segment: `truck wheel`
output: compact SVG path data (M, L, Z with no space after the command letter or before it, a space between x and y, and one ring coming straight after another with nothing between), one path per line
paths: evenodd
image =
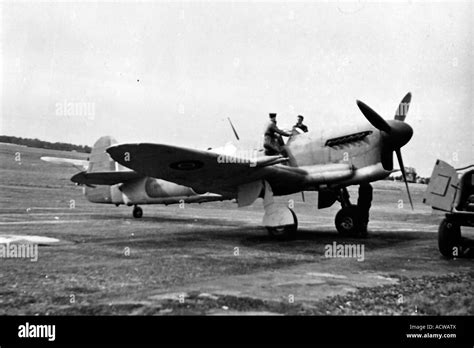
M440 253L447 258L460 257L461 253L461 231L459 225L447 219L443 219L443 220L440 224L438 232L438 245Z

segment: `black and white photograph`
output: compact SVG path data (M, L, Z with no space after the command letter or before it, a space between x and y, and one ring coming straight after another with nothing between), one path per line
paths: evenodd
M474 335L466 329L474 314L474 42L473 37L474 3L470 1L109 1L3 1L0 5L0 315L6 326L0 330L0 344L71 343L57 318L76 320L98 332L93 320L147 320L159 336L173 320L239 320L247 324L284 319L273 330L261 328L269 343L279 340L274 333L301 316L307 326L328 320L371 320L381 323L395 317L405 320L392 337L372 327L352 328L361 344L372 339L370 334L389 337L392 343L425 344L474 344ZM339 334L320 333L325 341L351 343L340 323ZM128 333L118 327L106 330L110 340ZM306 333L305 343L317 343L319 339Z

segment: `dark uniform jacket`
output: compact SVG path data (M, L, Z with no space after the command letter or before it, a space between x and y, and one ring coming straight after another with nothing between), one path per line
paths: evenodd
M264 139L264 146L267 155L272 155L279 154L283 151L282 147L284 144L280 136L289 136L292 134L279 129L275 123L271 121L269 121L265 128Z

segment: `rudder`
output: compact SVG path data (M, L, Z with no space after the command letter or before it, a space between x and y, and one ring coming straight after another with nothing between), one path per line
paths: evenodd
M105 150L109 147L117 143L117 142L113 137L109 136L103 136L97 140L93 146L89 160L89 166L87 171L88 173L97 172L108 172L117 170L115 160L111 159L109 155Z

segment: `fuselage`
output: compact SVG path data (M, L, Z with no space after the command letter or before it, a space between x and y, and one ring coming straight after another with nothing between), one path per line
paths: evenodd
M123 204L127 205L146 204L165 204L198 203L214 201L220 201L233 198L213 193L198 194L190 188L160 179L144 177L139 179L124 183L113 185L100 185L93 187L85 186L84 191L85 196L90 202L97 203L104 203L120 205Z
M322 130L305 133L292 136L288 142L286 147L290 157L290 161L293 166L301 167L321 164L338 163L348 163L352 165L356 168L360 168L375 164L380 161L381 145L381 132L370 125L371 124L362 125L347 127L349 126L342 127L336 130ZM352 141L342 142L343 138L356 134L367 133L367 135L358 141ZM333 139L341 139L341 144L331 146L327 141Z
M338 165L346 168L341 170L337 179L331 182L314 184L310 180L306 180L296 187L276 178L272 184L275 195L285 195L304 190L317 190L330 187L342 187L380 180L388 176L392 172L381 165L381 155L384 144L385 138L381 131L368 124L343 126L334 130L318 130L292 136L285 147L290 159L290 165L304 169L309 172L313 169L321 166Z
M390 136L368 123L356 125L344 125L336 129L329 130L324 128L306 133L293 135L288 141L285 147L289 157L289 166L304 169L308 174L302 181L289 183L277 175L268 178L275 195L286 195L306 190L316 191L322 188L337 188L380 180L388 176L393 169L382 166L382 158L383 150L391 156L393 151L387 151L388 144L391 140ZM213 189L213 193L197 193L191 188L156 178L145 177L140 179L115 185L108 186L86 187L85 192L86 196L91 202L133 205L134 204L169 204L187 202L203 202L224 200L236 198L238 191ZM403 128L404 124L400 121L390 121L394 128ZM327 182L324 181L324 168L328 168ZM286 165L276 164L281 168Z

